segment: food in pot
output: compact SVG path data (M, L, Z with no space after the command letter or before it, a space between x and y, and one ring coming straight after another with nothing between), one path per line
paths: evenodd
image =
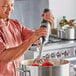
M45 63L38 65L40 64L32 64L32 66L52 66L54 65L49 62L45 62Z
M49 62L45 62L47 63L42 64L42 66L52 66L54 65Z
M37 64L32 64L32 66L40 66Z

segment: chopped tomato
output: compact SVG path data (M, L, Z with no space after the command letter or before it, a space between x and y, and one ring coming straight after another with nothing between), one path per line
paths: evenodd
M37 64L32 64L32 66L40 66Z
M47 63L42 64L42 66L52 66L54 65L49 62L45 62Z

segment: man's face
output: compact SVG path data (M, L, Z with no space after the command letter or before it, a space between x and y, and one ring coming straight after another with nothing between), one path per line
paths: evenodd
M5 19L9 18L14 9L14 0L0 0L0 19Z

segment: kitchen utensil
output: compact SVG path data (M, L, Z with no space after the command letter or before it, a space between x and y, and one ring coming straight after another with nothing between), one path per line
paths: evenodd
M40 45L39 56L38 54L37 59L36 57L34 62L38 62L37 61L39 62L41 57L42 49L45 44L46 43L47 43L49 39L47 38L49 38L50 28L50 23L47 21L43 19L41 23L41 27L40 25L41 28L46 28L48 32L48 34L45 38L45 36L42 36L40 39ZM48 9L44 9L43 16L44 14L44 13L49 12L51 11Z
M43 19L41 22L41 26L39 27L44 28L46 28L48 32L48 34L45 38L45 36L40 37L42 38L42 44L44 44L48 42L48 40L50 32L50 22L47 21ZM48 9L44 9L43 13L43 17L45 13L50 12L50 10Z
M76 39L76 27L68 27L65 29L57 29L57 37L63 39Z
M29 72L29 76L69 76L69 61L60 59L48 59L49 63L50 62L55 66L44 66L46 67L38 66L31 66L33 63L34 59L30 59L28 60L24 60L20 63L22 67L21 66L21 70L19 69L16 70L23 72L21 73L25 74L22 76L27 76L27 72Z
M40 60L42 52L42 50L43 46L45 45L40 42L40 44L39 55L35 58L33 63L38 62L40 62L41 58Z

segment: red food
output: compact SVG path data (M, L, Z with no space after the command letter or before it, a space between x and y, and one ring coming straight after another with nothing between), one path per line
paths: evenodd
M40 66L37 64L32 64L32 66Z
M52 66L54 65L49 62L45 62L47 63L42 64L42 66Z

